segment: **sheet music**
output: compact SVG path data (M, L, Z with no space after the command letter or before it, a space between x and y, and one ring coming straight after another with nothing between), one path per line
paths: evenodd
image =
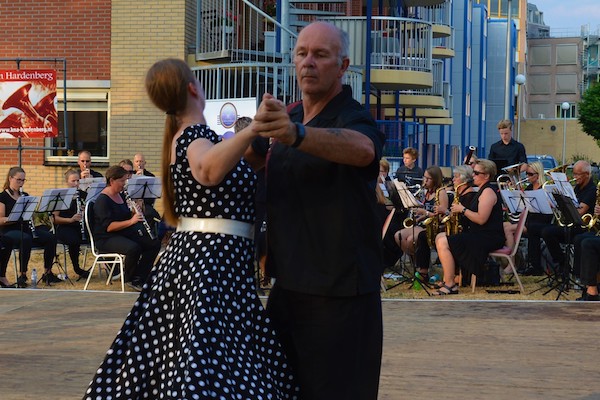
M510 190L503 189L501 192L502 197L510 212L515 213L522 212L526 206L529 208L530 212L534 213L549 214L553 214L552 209L548 198L546 192L542 189L528 191Z
M403 204L405 208L419 207L423 207L423 204L419 201L414 196L407 187L405 183L398 180L399 179L394 179L393 182L397 190Z
M94 202L103 189L107 186L104 179L101 180L103 181L92 183L87 192L86 203L92 201L90 202Z
M75 188L61 188L59 189L48 189L43 192L38 210L38 211L43 212L50 212L64 210L69 208L77 189Z
M135 175L128 179L126 190L132 199L153 199L160 198L162 193L162 185L158 178L154 177Z
M83 191L88 191L91 185L95 183L101 182L105 182L105 178L101 177L96 177L98 178L88 178L80 179L79 182L79 189Z
M20 196L14 206L9 216L8 217L8 221L13 222L19 221L22 218L23 221L31 220L33 213L36 208L40 198L36 196Z
M561 172L551 172L550 175L554 182L554 186L557 192L571 199L576 207L579 207L579 203L574 191L573 187L569 181L567 175Z

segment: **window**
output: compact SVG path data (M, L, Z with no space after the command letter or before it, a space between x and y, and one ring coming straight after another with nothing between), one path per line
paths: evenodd
M547 117L549 117L548 112L551 112L551 104L545 103L530 103L529 106L530 114L530 118L537 119L544 119Z
M550 75L528 75L528 87L530 90L530 94L534 95L537 94L550 94Z
M556 112L555 117L558 118L566 118L568 119L577 118L576 111L576 105L575 103L571 104L569 109L565 110L562 109L562 103L560 103L555 105ZM565 114L562 113L564 112Z
M556 46L556 65L577 65L577 58L578 48L576 44L562 44Z
M108 113L108 90L87 90L73 89L67 91L67 114L68 152L64 150L47 150L46 155L47 160L56 162L76 160L77 154L80 150L89 150L96 161L108 158L108 138L109 128ZM47 147L64 147L67 143L65 143L65 128L64 95L61 90L57 93L58 103L58 125L59 133L56 138L47 139Z
M533 46L529 48L529 57L530 65L534 66L543 65L550 65L550 46Z
M556 93L563 93L576 94L578 89L578 81L576 72L571 74L556 74Z

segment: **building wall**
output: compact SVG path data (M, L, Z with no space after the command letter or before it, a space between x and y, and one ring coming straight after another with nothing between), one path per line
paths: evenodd
M485 148L486 113L485 110L487 102L486 80L487 50L487 10L485 6L481 5L474 5L473 11L472 77L471 114L471 124L470 135L467 139L466 145L471 146L476 146L478 150L478 156L483 157L488 155L483 152Z
M560 119L530 119L521 121L521 141L525 146L527 154L548 154L554 156L560 165L562 158L562 153L564 126L564 120ZM567 130L566 141L566 149L565 153L567 162L571 161L575 155L600 163L600 148L592 137L584 133L576 119L566 119Z
M558 75L565 74L576 74L578 83L582 83L582 72L580 55L583 48L583 43L581 38L577 37L569 38L551 38L529 39L529 45L530 53L536 52L536 49L548 48L549 52L549 61L548 65L532 64L535 62L533 54L528 58L526 90L527 96L524 109L524 116L527 118L538 118L541 113L547 118L556 118L556 105L566 101L572 103L577 103L581 100L580 85L577 85L574 93L557 93L557 88L556 79ZM577 46L577 57L574 63L557 65L557 47L566 45L572 45ZM548 79L549 85L548 91L545 93L536 92L534 85L536 77L540 77L540 79Z
M40 1L23 0L18 2L4 2L0 14L0 21L8 32L0 37L0 46L3 50L3 57L66 57L68 65L67 80L99 80L110 81L109 122L110 131L109 154L110 164L114 164L124 158L132 158L136 152L141 151L146 155L149 170L159 175L165 115L153 106L147 98L144 87L145 72L157 60L168 57L186 58L186 49L195 42L195 24L196 0L148 0L144 2L91 0L80 1L48 0L40 7ZM33 195L40 195L44 189L63 186L63 175L69 166L43 166L43 151L24 150L22 154L22 165L27 173L26 191ZM5 173L11 165L17 165L17 152L12 150L0 153L0 179L4 179ZM24 139L23 146L42 145L42 140ZM16 146L16 139L1 139L0 146ZM14 64L1 63L0 68L14 68ZM105 168L93 167L100 172L104 172Z
M67 58L67 79L72 80L110 80L110 32L111 26L110 15L111 3L103 0L49 0L42 2L35 0L21 0L17 2L3 2L0 11L0 25L5 30L0 37L0 47L2 51L2 58L43 59ZM18 164L17 138L14 139L0 139L0 146L4 151L0 152L0 176L4 173L4 167ZM22 163L23 167L43 165L44 156L42 150L25 149L22 153ZM37 68L46 68L57 69L57 79L63 79L63 63L24 61L20 63L20 69ZM21 145L29 147L40 147L44 145L43 139L24 139ZM0 69L18 69L15 61L0 61ZM55 173L52 168L48 168L47 174Z

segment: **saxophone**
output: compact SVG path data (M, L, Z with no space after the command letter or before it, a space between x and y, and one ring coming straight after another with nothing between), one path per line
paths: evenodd
M456 213L451 213L442 219L441 223L445 225L445 231L447 236L451 236L462 232L462 227L460 224L460 215ZM470 183L469 181L458 184L455 189L455 196L452 204L458 204L460 201L460 194L458 190L461 187Z
M596 231L596 236L600 235L600 214L586 213L581 218L584 223L583 227L587 229L591 232L592 231ZM600 181L597 185L595 206L600 206Z
M440 220L439 216L436 213L432 216L427 218L423 223L423 225L426 231L427 241L430 248L435 248L435 238L439 232ZM447 186L442 186L436 190L435 195L434 206L439 206L440 202L439 201L439 194L441 190L445 190Z

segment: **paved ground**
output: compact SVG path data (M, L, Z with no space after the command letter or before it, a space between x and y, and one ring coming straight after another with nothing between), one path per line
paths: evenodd
M379 399L596 399L600 399L599 338L600 304L568 302L510 302L455 301L445 300L384 300L385 342ZM64 291L56 290L17 290L1 289L0 294L0 338L0 400L53 399L79 399L136 297L134 293Z

